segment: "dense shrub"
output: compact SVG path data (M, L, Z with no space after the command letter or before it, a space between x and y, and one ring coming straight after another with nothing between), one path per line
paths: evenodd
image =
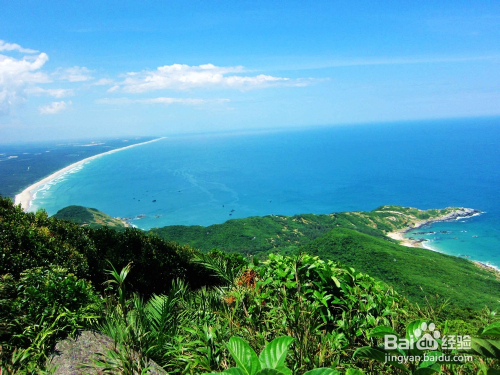
M19 206L14 206L9 198L0 198L0 275L9 273L15 277L19 277L20 273L28 269L36 267L48 267L55 265L66 268L80 277L88 276L89 271L87 259L96 252L92 241L84 230L77 225L68 222L51 219L43 210L36 213L24 213Z
M35 213L24 213L19 206L14 206L10 198L0 198L0 275L10 274L17 279L23 271L36 267L47 269L53 266L63 267L78 277L92 281L96 288L102 290L102 284L107 278L105 270L109 268L109 261L119 269L132 262L134 271L129 281L131 290L146 296L156 293L167 292L173 280L181 278L194 288L204 285L214 285L218 283L202 265L191 262L197 253L191 247L164 240L154 234L149 234L136 228L128 228L123 231L117 231L109 227L94 228L82 227L76 224L55 218L49 218L45 211L41 210Z
M45 361L57 340L69 335L75 335L80 329L88 329L96 324L102 313L102 301L89 282L78 278L63 268L52 266L48 268L38 267L22 272L18 281L10 275L3 275L0 291L0 333L1 343L0 362L2 366L9 364L12 369L21 368Z

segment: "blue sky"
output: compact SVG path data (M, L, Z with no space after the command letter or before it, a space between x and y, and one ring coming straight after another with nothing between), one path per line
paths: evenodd
M141 135L165 135L192 132L232 131L289 127L500 115L500 1L490 1L247 1L0 1L0 142Z

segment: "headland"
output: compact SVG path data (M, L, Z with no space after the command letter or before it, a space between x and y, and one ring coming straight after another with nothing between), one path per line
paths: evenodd
M483 212L478 210L469 208L458 208L450 207L444 210L452 210L442 215L423 220L419 220L415 218L415 220L410 220L404 228L388 233L387 236L395 240L399 241L399 244L404 246L411 247L422 248L433 251L439 251L423 244L425 240L404 237L404 234L410 231L433 223L456 220L467 218L481 214ZM500 278L500 270L496 267L488 263L471 260L477 267L493 273L498 278Z
M433 223L467 218L481 214L482 212L476 209L459 207L449 207L444 209L444 213L433 217L422 219L410 214L405 217L409 220L404 227L395 231L387 233L387 236L395 240L400 241L399 243L404 246L411 247L416 247L425 248L422 244L423 241L414 239L405 238L404 234L410 231ZM395 214L401 214L401 213L394 211Z

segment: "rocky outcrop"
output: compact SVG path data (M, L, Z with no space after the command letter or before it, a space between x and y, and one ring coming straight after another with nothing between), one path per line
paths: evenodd
M400 233L405 233L411 230L419 228L423 226L437 222L447 221L470 217L482 213L482 211L470 208L455 208L450 212L446 214L431 218L428 219L412 221L408 223L408 227L401 230Z
M68 338L57 343L54 353L49 360L48 367L56 370L52 373L55 375L67 375L102 374L102 370L93 367L94 360L99 358L96 353L105 354L108 350L112 350L114 346L113 340L109 337L100 333L91 331L82 331L78 337L74 339ZM151 368L147 374L159 375L168 374L155 363L150 361L149 365Z

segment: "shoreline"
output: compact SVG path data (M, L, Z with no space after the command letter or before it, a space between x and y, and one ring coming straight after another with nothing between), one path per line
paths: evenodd
M423 227L421 226L429 225L434 223L441 222L464 219L476 216L482 213L481 211L469 208L462 208L458 210L455 210L451 213L433 218L422 220L418 220L410 223L410 225L396 231L388 233L385 235L395 240L400 241L400 244L404 246L411 247L426 248L422 245L422 241L416 240L411 240L404 237L403 235L408 232Z
M429 225L434 223L464 219L480 215L482 212L477 210L465 208L464 210L439 217L415 222L412 227L411 225L396 231L387 233L386 236L399 242L400 245L408 247L419 248L444 254L449 255L449 254L424 244L428 241L423 241L405 238L404 234L412 230L414 230L426 225ZM477 267L487 271L492 272L495 276L500 278L500 268L485 262L467 259L476 265Z
M64 175L77 167L81 166L86 163L100 157L116 152L138 146L158 141L167 137L161 137L156 139L119 148L101 153L81 160L61 169L38 181L31 185L15 196L14 205L21 205L23 211L27 212L31 206L31 203L34 197L34 192L44 185Z

